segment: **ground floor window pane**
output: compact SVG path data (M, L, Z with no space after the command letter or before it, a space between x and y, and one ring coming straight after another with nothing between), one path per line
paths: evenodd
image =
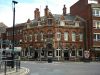
M48 56L52 56L52 51L48 51Z
M75 56L75 50L73 50L71 55L74 56Z
M56 50L56 56L58 56L58 50Z
M79 56L82 56L82 51L79 51Z

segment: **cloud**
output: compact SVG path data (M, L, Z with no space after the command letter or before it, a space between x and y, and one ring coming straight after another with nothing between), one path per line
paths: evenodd
M47 4L50 10L53 14L62 14L63 5L65 4L68 10L69 13L69 7L74 3L79 0L29 0L29 2L23 2L23 0L19 0L17 1L20 3L16 4L16 20L15 21L17 24L20 23L26 22L29 17L31 20L34 19L34 12L35 8L39 8L41 13L41 16L45 15L44 14L44 9ZM9 4L9 7L8 5L4 5L0 4L0 21L5 23L7 26L11 27L13 23L13 17L12 4Z

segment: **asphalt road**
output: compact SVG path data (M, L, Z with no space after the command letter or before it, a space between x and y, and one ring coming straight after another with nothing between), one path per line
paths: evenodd
M22 63L21 61L21 66L24 67L31 69L30 70L30 75L100 75L100 62L92 62L88 63L80 62L66 62L62 63L64 62L58 62L60 63L56 62L50 63L45 62L39 63L41 62L33 62L35 61L31 62L33 61L27 62L29 61L23 61Z

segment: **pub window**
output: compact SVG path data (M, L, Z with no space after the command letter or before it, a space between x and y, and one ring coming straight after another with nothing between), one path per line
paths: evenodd
M48 51L48 56L52 56L52 51Z
M79 56L82 56L83 54L81 49L79 52Z
M71 56L75 56L75 50L72 50Z

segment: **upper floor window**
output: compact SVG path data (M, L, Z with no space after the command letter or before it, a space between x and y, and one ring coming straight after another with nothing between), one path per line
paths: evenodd
M100 17L100 8L94 8L93 11L93 16L95 16Z
M43 33L41 31L41 41L43 41Z
M35 41L37 41L37 34L34 34L35 38Z
M24 41L27 42L27 35L24 35Z
M100 21L96 20L94 20L93 23L93 27L97 29L100 29Z
M31 33L28 37L28 39L31 43L32 41L32 37Z
M80 38L79 42L80 41L83 41L83 34L81 32L79 36Z
M64 32L64 40L67 41L68 41L68 32Z
M76 41L76 33L74 31L72 34L72 41Z
M57 32L57 41L60 41L61 39L61 32Z
M94 36L94 41L100 41L100 33L95 33Z

